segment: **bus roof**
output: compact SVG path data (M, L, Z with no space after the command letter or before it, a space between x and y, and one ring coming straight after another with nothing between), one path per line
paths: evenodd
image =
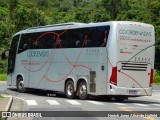
M61 30L73 28L77 28L90 27L98 26L107 25L115 25L119 24L130 25L137 25L146 26L153 27L152 25L144 23L131 21L108 21L110 22L105 22L89 23L83 23L73 22L58 24L54 24L43 26L32 27L25 30L23 30L19 32L18 32L14 35L25 33L41 32L44 31Z

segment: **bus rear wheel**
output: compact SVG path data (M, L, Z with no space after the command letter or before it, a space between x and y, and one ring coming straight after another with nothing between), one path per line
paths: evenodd
M69 99L73 99L75 96L74 85L73 80L72 82L71 80L67 82L65 88L65 93L67 98Z
M87 85L85 81L82 81L79 86L78 92L80 92L78 94L80 99L82 100L86 100L88 98L87 89Z
M25 90L23 79L20 77L19 79L18 77L17 84L17 90L22 93L26 92L26 88Z

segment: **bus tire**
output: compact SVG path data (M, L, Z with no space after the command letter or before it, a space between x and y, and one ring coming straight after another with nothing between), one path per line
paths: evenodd
M87 85L85 81L82 81L79 86L78 91L79 92L78 95L81 100L86 100L88 97L87 89Z
M25 89L22 77L19 77L17 80L17 88L18 92L24 93L25 91L26 93L26 89Z
M73 99L75 96L74 85L73 81L70 80L66 83L65 88L65 93L67 98L69 99Z

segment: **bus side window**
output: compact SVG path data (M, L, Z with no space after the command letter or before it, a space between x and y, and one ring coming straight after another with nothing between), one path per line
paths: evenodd
M80 39L80 34L79 29L71 29L67 31L61 36L62 39L61 44L62 42L62 47L65 48L76 48L80 47L81 40Z
M82 36L81 31L83 29L76 29L74 35L75 33L74 37L75 35L74 40L75 41L73 41L75 45L75 46L73 47L78 48L82 47L82 43L83 37L82 39L83 34Z
M30 48L29 46L30 44L30 34L22 34L19 46L18 51L18 53L22 52Z
M56 38L54 42L54 44L57 40L57 43L56 49L57 47L62 48L68 48L68 43L69 45L68 38L68 31L65 32L65 33L60 36L59 40L58 41L56 36ZM55 31L59 34L60 34L64 31Z
M79 29L72 29L72 31L71 29L69 33L70 39L70 48L78 48L80 45L80 36Z
M32 47L36 49L50 49L54 48L54 35L52 34L45 34L45 32L41 32L43 33L35 33L36 35L34 37L34 41L32 41Z
M86 38L85 47L95 47L96 41L97 43L96 39L95 34L96 36L96 28L94 27L90 27L92 28L85 28L85 32L87 33L85 33L87 37Z
M74 39L76 39L75 42L75 48L80 48L84 47L83 44L85 37L85 29L84 28L82 29L77 29L77 35L75 36L78 36Z
M104 39L103 46L101 47L105 47L107 43L108 33L106 30L104 33Z
M29 37L28 41L29 39L29 49L35 49L35 44L32 44L35 42L36 38L36 33L30 33Z
M105 47L107 43L109 31L109 26L99 26L101 27L97 27L97 33L96 31L98 39L97 44L96 46L99 47Z

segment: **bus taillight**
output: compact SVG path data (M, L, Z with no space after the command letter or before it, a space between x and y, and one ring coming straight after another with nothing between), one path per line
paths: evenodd
M151 87L153 82L153 74L154 70L152 68L151 70L150 79L150 83L149 87Z
M110 83L116 85L117 85L117 67L113 67L112 70L112 74L110 78Z

